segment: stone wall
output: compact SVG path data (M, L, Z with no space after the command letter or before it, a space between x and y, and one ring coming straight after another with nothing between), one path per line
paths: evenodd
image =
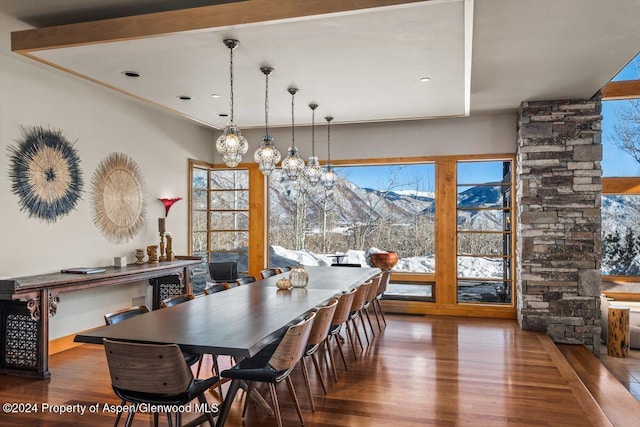
M601 169L600 162L602 158L600 100L571 100L525 102L521 104L518 120L517 185L517 226L516 271L518 320L522 329L545 330L556 343L583 344L597 354L599 346L600 324L599 304L601 252Z

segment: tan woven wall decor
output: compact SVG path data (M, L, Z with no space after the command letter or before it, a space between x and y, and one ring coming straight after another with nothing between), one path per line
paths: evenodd
M125 154L116 152L110 154L100 162L92 178L92 210L93 222L107 239L115 243L122 243L128 241L140 231L145 222L146 216L145 184L140 168L134 160Z

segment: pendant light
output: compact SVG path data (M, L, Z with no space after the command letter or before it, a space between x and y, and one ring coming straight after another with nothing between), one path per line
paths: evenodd
M287 157L282 162L282 168L287 175L290 181L296 181L299 177L305 165L304 161L301 157L295 144L295 133L294 110L294 101L295 95L298 91L298 88L289 88L288 91L291 95L292 127L292 146L289 148Z
M269 135L268 121L269 105L268 100L269 88L268 84L270 75L274 69L270 67L261 67L260 69L265 76L265 134L263 137L259 147L254 154L254 161L259 164L259 168L265 176L269 176L275 168L277 163L281 161L281 155L275 146L273 141L273 137Z
M326 190L331 191L335 184L337 179L337 175L331 162L330 153L330 125L333 117L328 116L324 118L328 122L327 130L328 152L328 157L327 164L325 165L321 179Z
M319 163L318 157L315 154L315 111L318 106L318 104L313 103L308 105L312 111L312 125L311 129L312 133L312 155L310 156L306 167L304 168L303 173L307 181L311 186L315 186L320 180L322 175L323 170Z
M234 39L226 39L222 42L230 49L230 121L226 126L223 133L216 141L216 150L223 156L223 160L226 165L230 167L236 167L242 158L242 155L246 153L248 149L248 143L245 137L241 134L240 130L234 122L233 73L233 50L239 45L239 41Z

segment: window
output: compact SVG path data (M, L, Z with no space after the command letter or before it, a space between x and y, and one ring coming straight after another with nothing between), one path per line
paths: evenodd
M366 251L372 248L399 252L401 260L394 271L403 272L434 272L435 266L434 246L435 168L432 163L409 165L392 165L346 166L338 168L339 183L328 193L321 184L310 186L302 179L292 183L281 170L276 170L270 177L269 202L270 213L269 217L270 267L280 267L294 264L299 261L311 265L341 263L358 263L366 266Z
M513 251L511 223L512 211L512 161L458 161L457 167L457 302L490 303L512 303L512 269Z
M245 169L214 169L202 166L192 165L192 199L191 226L192 232L191 253L202 257L206 262L225 261L238 261L238 271L248 271L249 213L249 171ZM194 292L202 291L194 285Z
M640 99L632 98L639 94L629 93L629 99L622 99L618 96L613 100L604 101L602 109L603 149L602 169L603 173L603 192L601 212L602 218L602 274L611 278L640 278L640 233L637 225L640 220ZM636 57L613 79L618 83L640 78L640 57Z

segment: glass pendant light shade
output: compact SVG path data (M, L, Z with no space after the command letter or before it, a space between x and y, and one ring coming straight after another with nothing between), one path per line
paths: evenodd
M323 172L321 167L317 156L315 156L315 110L318 106L317 104L313 103L309 105L312 111L312 156L310 156L306 167L304 168L303 173L307 181L311 186L315 186L320 180Z
M300 155L298 151L297 147L293 146L289 148L287 157L282 161L282 168L287 175L290 181L296 181L299 177L303 170L305 166L304 161Z
M265 176L269 176L275 169L277 163L279 163L281 159L281 155L273 143L273 138L269 135L264 135L259 147L254 154L254 161L259 164L259 168Z
M299 177L303 170L305 165L303 160L298 151L297 147L295 147L295 133L294 110L294 101L295 95L299 90L296 88L289 88L288 91L291 95L292 126L292 145L288 150L287 157L282 162L282 168L287 175L290 181L296 181Z
M248 151L248 143L245 137L241 134L240 130L234 121L233 86L233 50L239 45L239 41L234 39L226 39L222 42L230 49L230 120L226 126L222 135L216 140L216 150L221 154L226 165L230 167L236 167L241 160L242 156Z
M273 68L269 67L261 67L260 69L265 75L265 128L266 130L258 149L254 153L254 161L259 164L259 168L265 176L269 176L275 168L277 163L281 161L281 154L274 145L273 138L269 135L268 122L268 114L269 110L268 97L268 81L269 75L273 72Z
M330 155L330 124L333 119L333 117L328 116L324 118L328 122L327 129L328 153L328 161L323 170L323 173L321 179L326 190L330 191L334 187L337 180L337 175L331 162Z

